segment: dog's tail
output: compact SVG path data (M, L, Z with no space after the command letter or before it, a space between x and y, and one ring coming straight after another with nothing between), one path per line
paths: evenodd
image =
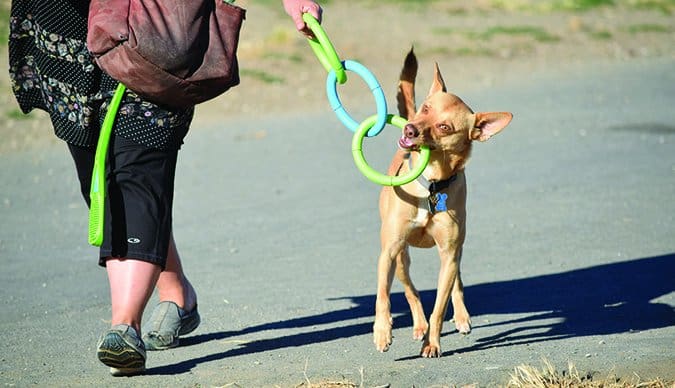
M418 65L416 57L414 53L414 47L412 47L405 59L403 68L401 72L398 86L397 99L399 115L407 119L411 119L414 115L416 111L415 96L414 88L416 76L418 69Z

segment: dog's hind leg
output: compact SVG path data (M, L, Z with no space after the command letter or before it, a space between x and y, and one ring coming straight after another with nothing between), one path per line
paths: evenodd
M397 263L396 270L396 275L400 282L403 284L405 296L409 304L411 310L413 321L413 339L418 340L422 340L426 335L429 326L425 316L419 293L413 284L409 274L410 262L411 262L408 249L403 249L396 259Z

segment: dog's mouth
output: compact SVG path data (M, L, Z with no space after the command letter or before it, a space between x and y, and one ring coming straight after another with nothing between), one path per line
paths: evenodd
M409 151L419 150L420 136L420 132L418 128L414 124L409 122L402 129L402 135L398 142L399 147L404 150Z
M425 145L432 151L438 148L436 144L430 144L426 142L422 141L416 142L415 139L411 139L404 136L399 139L398 143L398 147L406 151L420 151L421 146Z
M411 138L404 136L403 136L398 140L398 145L401 149L410 151L418 149L419 147Z

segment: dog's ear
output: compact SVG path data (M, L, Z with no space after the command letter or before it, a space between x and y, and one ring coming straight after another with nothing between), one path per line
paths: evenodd
M475 114L475 120L474 127L470 134L471 140L487 141L494 135L498 133L508 125L514 116L509 112L480 112Z
M438 63L435 63L434 78L428 96L430 96L438 92L447 92L447 90L442 76L439 68Z
M397 104L399 115L410 120L415 114L416 110L414 86L418 68L417 60L412 47L405 59L404 64L400 76L397 95Z

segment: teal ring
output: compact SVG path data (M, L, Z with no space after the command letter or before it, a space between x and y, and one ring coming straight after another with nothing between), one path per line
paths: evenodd
M378 81L371 71L361 64L355 61L349 60L343 61L343 67L347 70L354 72L362 78L370 89L374 96L377 110L377 120L367 134L368 138L378 135L383 129L387 122L387 105L384 93ZM355 133L360 124L348 114L342 104L338 95L337 88L337 77L335 72L331 70L328 74L326 81L326 87L327 97L332 108L339 119L349 130Z

